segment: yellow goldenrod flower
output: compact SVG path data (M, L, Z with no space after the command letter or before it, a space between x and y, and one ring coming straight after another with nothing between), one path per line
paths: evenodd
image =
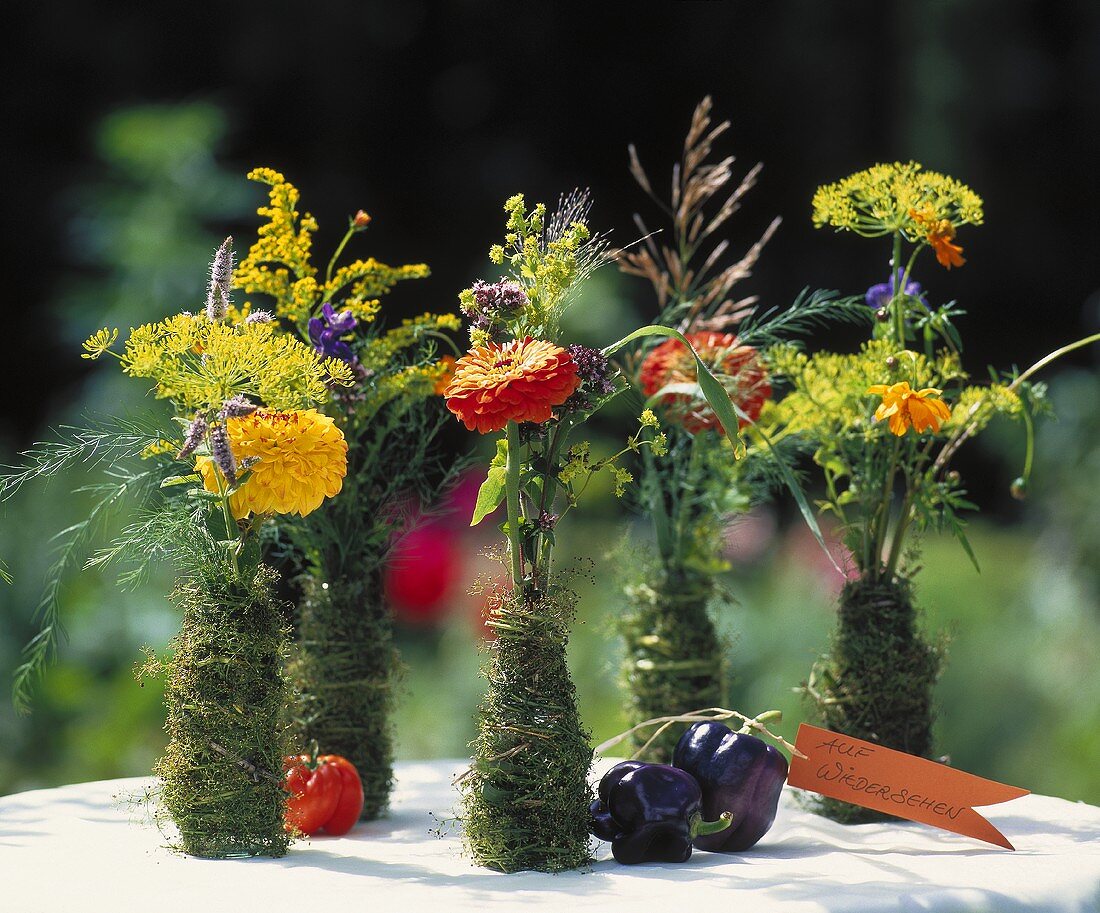
M950 409L941 400L930 398L941 395L942 391L931 387L913 391L908 382L903 381L892 385L876 384L869 387L866 393L882 396L883 400L874 413L875 420L880 421L888 418L890 431L897 436L904 436L910 427L919 433L929 429L938 433L942 422L950 418Z
M304 517L320 506L325 498L335 496L341 489L347 470L347 444L341 430L330 417L311 409L286 412L259 410L247 416L228 419L226 423L231 450L238 465L250 466L250 474L230 498L230 506L234 516L239 519L255 514L298 514ZM216 492L219 484L218 471L210 457L200 456L195 463L207 491Z

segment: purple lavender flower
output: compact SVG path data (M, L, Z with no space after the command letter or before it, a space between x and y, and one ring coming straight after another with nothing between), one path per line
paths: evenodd
M350 364L357 362L351 348L339 337L353 331L359 325L349 309L336 314L330 303L325 303L322 308L323 318L311 318L308 323L309 337L316 351L322 355L339 359Z
M185 459L194 452L202 441L208 427L208 423L203 415L196 413L188 427L182 446L177 455L177 459Z
M865 297L867 305L876 311L886 307L890 302L902 280L904 273L904 269L898 268L890 281L873 285L867 291ZM910 280L905 287L904 293L908 296L920 299L923 292L921 285L917 281Z

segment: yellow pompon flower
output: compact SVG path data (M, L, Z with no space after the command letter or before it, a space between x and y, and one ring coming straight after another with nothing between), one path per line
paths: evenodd
M286 412L259 410L247 416L227 419L227 430L233 455L239 465L257 459L251 467L251 473L230 498L230 506L234 516L239 520L253 514L298 514L304 517L319 507L325 498L335 496L341 489L347 470L347 445L343 433L330 417L311 409ZM195 463L207 491L218 491L218 471L209 457L200 456Z
M951 412L947 405L940 400L932 398L941 394L941 390L929 387L918 391L912 390L908 382L903 381L892 385L876 384L868 388L867 393L882 396L883 400L874 413L874 420L879 421L888 418L890 431L897 436L904 436L911 426L918 433L928 430L938 433L942 422L950 418Z

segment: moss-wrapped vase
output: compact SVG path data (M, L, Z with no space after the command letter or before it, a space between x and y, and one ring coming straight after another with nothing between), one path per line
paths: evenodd
M487 621L494 634L483 671L489 685L478 714L478 734L471 745L474 755L471 769L461 781L464 839L467 852L478 864L503 872L530 870L554 872L576 868L590 859L588 825L591 791L587 779L593 753L577 709L575 688L566 665L567 642L576 607L576 594L559 588L537 598L502 595Z
M377 819L387 808L393 782L393 748L392 715L401 665L394 643L392 615L385 599L380 571L361 578L342 577L326 581L312 575L303 578L296 654L290 672L299 693L293 727L297 743L305 747L314 739L323 752L347 757L358 769L364 790L363 820Z
M829 652L816 663L804 690L822 726L833 731L924 758L933 757L933 690L942 666L943 646L928 643L920 629L910 582L902 578L890 583L857 579L847 582L840 595L837 626L831 640ZM890 816L838 800L815 797L813 807L822 814L845 824L885 820Z
M183 611L181 629L169 646L169 657L165 663L168 747L154 771L160 780L161 805L178 830L178 849L197 857L214 858L285 855L290 840L284 828L285 793L282 786L282 765L290 746L286 724L290 692L284 669L288 632L273 589L276 574L262 565L251 579L201 575L180 581L173 596Z
M681 570L652 572L650 582L627 585L624 589L628 607L617 623L626 648L621 674L628 725L632 726L651 719L725 705L725 673L724 652L709 610L717 588L714 575ZM669 763L684 726L673 726L654 739L638 759L654 763ZM635 737L635 749L640 748L652 733L652 729Z

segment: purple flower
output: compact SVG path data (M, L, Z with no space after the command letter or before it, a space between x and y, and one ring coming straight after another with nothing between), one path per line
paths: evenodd
M528 304L529 300L524 289L519 283L507 279L496 283L488 283L478 279L471 288L474 300L474 316L478 314L488 317L491 321L514 314Z
M211 454L213 460L230 486L235 485L237 481L237 465L230 444L227 432L224 424L219 423L212 426L210 430Z
M902 268L898 268L890 281L873 285L866 292L865 299L868 306L875 310L882 309L888 305L893 297L896 289L902 280L904 272ZM911 280L905 286L904 293L908 296L920 299L923 292L920 284L915 281Z
M323 318L311 318L308 323L309 337L316 351L323 356L337 358L350 364L357 361L351 348L339 337L353 331L357 326L357 321L349 310L336 313L330 303L325 303L322 308Z
M577 367L577 373L589 392L601 395L608 395L614 391L613 377L614 373L607 358L599 350L581 345L575 344L566 347Z
M208 428L208 423L202 414L196 413L188 428L181 448L177 455L177 459L184 459L190 456L197 448L202 441Z

